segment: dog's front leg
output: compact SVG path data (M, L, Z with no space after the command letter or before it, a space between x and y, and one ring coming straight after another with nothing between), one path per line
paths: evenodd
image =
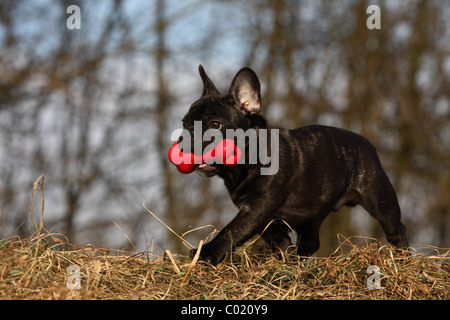
M248 208L243 208L231 222L221 230L217 236L211 241L203 246L200 253L199 259L207 262L213 265L217 265L219 263L225 258L226 254L233 251L235 247L241 245L263 229L261 227L265 220L261 214L253 211ZM195 256L197 249L193 249L190 253L191 259Z

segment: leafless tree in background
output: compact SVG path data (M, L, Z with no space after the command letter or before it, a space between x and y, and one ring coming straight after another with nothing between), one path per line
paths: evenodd
M21 223L27 220L27 209L33 181L45 173L45 227L65 234L74 242L119 247L132 246L123 233L140 249L145 249L154 239L161 246L181 251L181 243L151 217L142 206L142 201L179 234L195 227L212 223L219 229L236 213L220 180L180 174L166 161L171 132L181 126L181 119L190 104L201 95L201 83L195 69L202 62L218 87L225 90L235 72L246 64L259 74L263 89L263 112L273 123L290 128L316 123L338 126L361 133L373 142L397 191L411 242L450 247L450 146L450 106L449 99L450 58L449 3L440 1L403 1L395 4L381 3L381 30L369 30L366 26L368 1L251 1L201 1L181 2L164 0L146 1L35 1L0 1L0 181L8 233L19 232ZM321 231L323 253L335 247L336 232L348 235L361 234L383 238L381 231L370 219L360 224L353 209L329 216ZM81 8L82 27L79 31L66 29L66 8L73 3ZM207 229L194 236L205 237L211 230Z

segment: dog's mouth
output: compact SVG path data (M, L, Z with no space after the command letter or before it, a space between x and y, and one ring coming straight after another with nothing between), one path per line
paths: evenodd
M217 168L213 165L211 165L205 163L198 165L198 167L199 169L203 169L208 171Z
M195 167L195 171L201 175L204 176L211 176L216 174L217 172L217 166L213 164L208 164L205 163L198 165Z

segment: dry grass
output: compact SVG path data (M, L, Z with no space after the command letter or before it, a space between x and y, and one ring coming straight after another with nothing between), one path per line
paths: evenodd
M24 239L13 237L0 240L0 299L180 299L332 299L450 299L450 251L429 247L425 254L411 254L395 251L390 246L382 246L372 239L366 239L366 246L355 246L351 240L338 235L340 246L331 256L300 259L295 256L278 258L259 249L257 240L240 248L216 268L197 263L195 257L192 262L187 256L174 255L167 249L164 255L155 256L147 252L131 253L87 246L80 248L67 242L64 236L45 232L43 225L44 201L44 175L35 182L29 208L29 220L34 222L36 231L34 236ZM366 284L368 278L367 269L371 264L380 267L381 288L370 290ZM79 271L79 289L70 289L67 284L75 284L76 274L67 271L74 267ZM41 192L39 222L36 222L35 199ZM6 214L2 208L3 221ZM157 220L162 221L149 211Z
M332 256L324 258L292 259L279 259L273 255L260 255L250 248L240 249L216 268L197 263L193 265L189 258L168 253L164 256L151 257L146 253L133 254L121 251L113 252L106 249L97 249L90 247L76 248L52 234L24 239L11 238L0 243L0 299L234 299L450 299L450 263L449 252L432 256L409 255L395 252L389 247L373 242L363 246L355 246L347 239L340 237L341 245ZM366 271L369 265L378 265L381 270L381 289L369 290L366 285L368 275ZM67 268L72 265L80 266L80 289L68 289L67 280L74 274L67 274Z

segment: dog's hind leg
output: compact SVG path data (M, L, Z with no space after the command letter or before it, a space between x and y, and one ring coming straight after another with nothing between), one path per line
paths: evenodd
M408 246L408 242L406 236L406 228L401 222L401 213L397 198L394 189L385 173L382 170L377 173L377 176L371 188L366 190L365 194L361 194L361 201L360 203L368 213L378 220L382 227L388 242L393 245L399 248Z

